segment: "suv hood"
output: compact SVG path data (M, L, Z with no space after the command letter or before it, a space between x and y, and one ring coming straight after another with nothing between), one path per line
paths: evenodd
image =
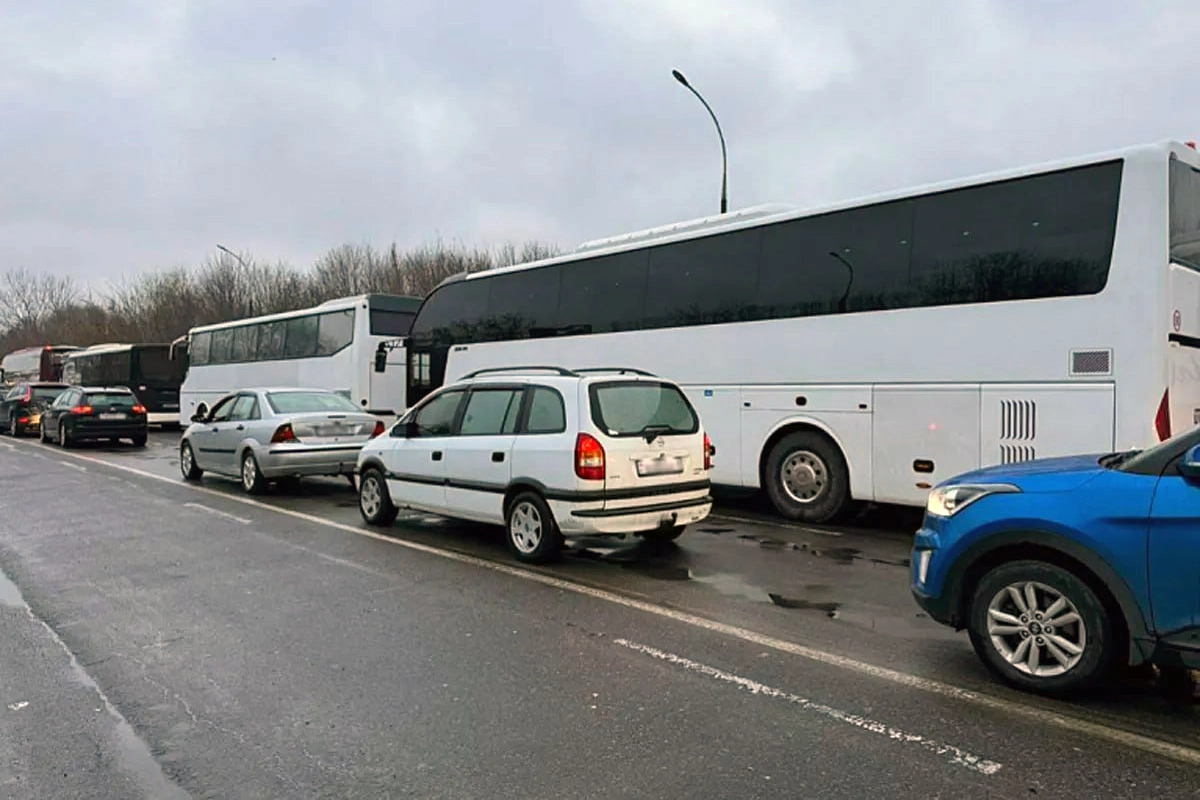
M1097 475L1107 470L1098 463L1105 453L1043 459L1026 462L988 467L957 476L942 485L981 483L1002 483L1014 485L1027 492L1049 492L1068 491L1081 485Z

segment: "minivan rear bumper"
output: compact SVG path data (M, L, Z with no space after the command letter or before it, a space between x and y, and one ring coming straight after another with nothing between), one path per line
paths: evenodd
M613 508L580 507L576 503L551 502L560 531L565 535L612 534L639 533L693 524L706 518L711 511L713 502L710 496L699 498L692 498L633 506Z

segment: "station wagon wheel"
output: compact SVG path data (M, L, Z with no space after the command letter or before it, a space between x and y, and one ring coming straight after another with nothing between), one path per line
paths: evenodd
M562 538L549 507L540 496L532 492L526 492L514 497L508 507L506 517L506 537L509 548L519 560L530 563L542 563L556 558L561 552Z
M72 443L69 431L69 424L64 420L60 419L59 424L58 437L60 446L65 448L70 447Z
M247 449L242 458L241 467L242 487L248 494L260 494L266 490L266 480L262 475L257 462L252 452Z
M1115 650L1111 624L1102 602L1085 582L1066 569L1045 562L1023 561L1000 565L982 579L973 598L969 627L972 644L987 666L1008 682L1020 688L1047 693L1066 693L1090 688L1104 678L1111 669Z
M387 526L393 523L397 515L398 510L391 499L383 474L377 468L369 468L362 474L358 489L359 493L359 509L364 521L371 525Z
M185 441L181 444L180 451L180 468L184 479L193 481L198 480L201 476L203 471L199 468L195 461L194 454L191 444Z

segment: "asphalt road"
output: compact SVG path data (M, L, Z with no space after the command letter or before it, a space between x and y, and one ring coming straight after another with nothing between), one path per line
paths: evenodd
M146 449L91 447L66 452L31 441L0 440L0 663L0 796L15 798L589 797L1194 797L1200 757L1196 709L1171 707L1133 677L1086 705L1058 703L1007 691L983 672L964 638L921 617L906 589L908 535L904 528L806 529L763 520L750 507L735 504L667 547L592 545L551 568L529 569L508 559L497 531L409 515L383 535L362 526L347 484L320 480L252 501L218 478L193 488L178 479L173 437L163 434Z

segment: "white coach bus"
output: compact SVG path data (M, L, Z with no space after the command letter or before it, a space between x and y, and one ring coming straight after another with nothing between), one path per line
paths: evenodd
M285 386L336 390L370 412L389 416L405 409L403 341L421 303L421 298L375 294L331 300L312 308L196 327L188 332L185 349L178 342L172 345L174 359L187 358L187 373L180 392L180 422L186 426L195 414L207 411L217 399L238 389L254 386ZM381 347L392 356L393 371L375 372L375 355Z
M764 207L589 243L567 256L448 279L424 300L408 340L408 404L469 371L500 365L639 368L679 381L692 397L717 448L713 483L764 488L782 516L812 522L831 520L856 500L919 506L939 480L984 465L1075 453L1142 447L1200 422L1200 159L1192 144L1163 143L935 185L807 211Z

